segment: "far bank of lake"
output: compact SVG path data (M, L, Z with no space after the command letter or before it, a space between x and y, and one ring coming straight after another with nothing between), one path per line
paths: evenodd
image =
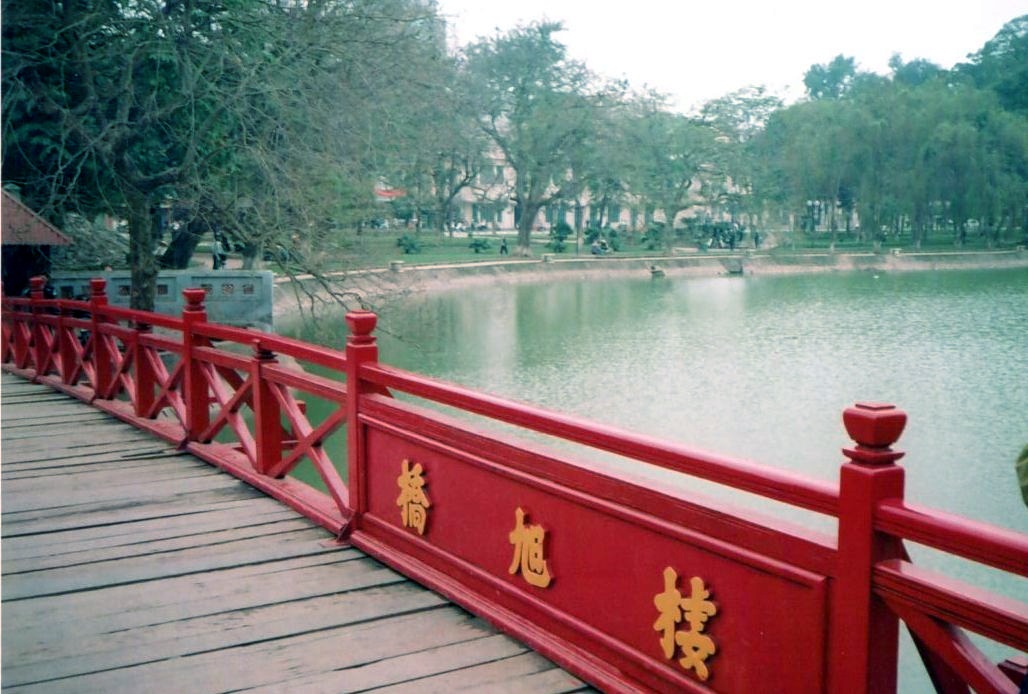
M612 255L604 257L547 254L540 258L485 258L474 262L419 266L416 256L401 256L388 267L333 273L327 276L340 291L353 291L373 304L413 293L464 288L501 283L528 283L573 280L602 280L610 278L650 278L654 269L666 277L710 277L734 274L748 276L850 272L882 273L957 270L980 270L1028 267L1028 250L1018 250L861 253L761 251L710 251L645 257ZM296 310L295 295L287 289L290 281L302 282L311 293L325 295L321 285L309 276L302 275L295 279L279 278L275 302L275 317L293 315Z

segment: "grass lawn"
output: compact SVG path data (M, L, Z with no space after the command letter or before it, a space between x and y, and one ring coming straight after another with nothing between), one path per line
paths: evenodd
M513 231L497 234L490 232L476 232L471 239L463 235L451 236L430 231L417 232L401 230L372 230L357 234L350 231L337 237L334 245L322 249L322 261L326 270L360 267L364 268L385 267L391 261L402 261L409 265L427 265L492 261L503 258L515 260L516 235ZM556 257L576 257L574 239L569 239L563 252L557 253L550 249L548 234L534 234L531 243L531 256L537 259L545 253L554 253ZM661 251L653 251L640 244L625 243L616 255L620 257L660 255ZM417 245L408 253L397 242L404 235ZM501 256L499 251L502 239L506 239L510 256ZM472 242L484 242L484 246L477 254L471 246ZM589 257L588 246L584 246L581 257Z

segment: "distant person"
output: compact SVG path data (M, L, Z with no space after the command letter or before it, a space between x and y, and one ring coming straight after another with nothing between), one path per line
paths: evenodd
M499 251L500 255L508 255L509 253L506 237L501 240L501 243Z
M1026 505L1028 505L1028 445L1025 445L1018 458L1016 464L1016 469L1023 499Z
M225 266L227 258L225 247L219 234L215 234L212 250L213 269L216 270L223 268Z
M759 231L754 230L753 235L753 241L755 249L759 249L761 240L760 236Z

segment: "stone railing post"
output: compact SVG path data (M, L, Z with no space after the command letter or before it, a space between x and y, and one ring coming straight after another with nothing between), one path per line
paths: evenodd
M361 516L365 509L364 468L366 461L363 432L358 422L359 402L363 390L360 375L361 365L378 362L378 349L375 338L372 333L377 323L377 316L373 312L365 311L348 312L345 318L350 331L346 341L347 405L347 420L348 432L347 447L350 507L354 514L351 529L359 528Z
M186 418L185 427L188 440L196 441L208 427L210 422L209 405L209 389L201 364L195 357L195 349L205 343L194 334L194 325L208 321L204 301L207 292L201 288L187 288L182 291L186 302L182 312L183 326L183 354L184 400L186 408Z
M903 553L898 541L874 531L874 517L878 504L885 499L903 499L904 469L894 463L905 454L891 448L903 431L907 418L905 413L889 404L859 403L843 412L843 420L847 431L856 446L842 450L850 461L842 465L840 473L837 580L833 597L830 636L831 670L829 678L831 692L895 692L897 684L898 620L883 602L873 594L873 571L875 564L885 559L898 557Z
M109 343L101 333L100 327L106 320L100 313L108 304L108 298L106 294L106 280L102 278L92 278L90 282L90 313L95 381L93 385L95 398L105 399L111 386L113 369L112 356Z
M281 407L263 373L264 366L278 363L274 353L263 346L260 340L253 340L253 354L250 364L250 369L253 386L253 399L256 469L261 474L266 475L273 466L282 458L283 446L283 429L281 421Z

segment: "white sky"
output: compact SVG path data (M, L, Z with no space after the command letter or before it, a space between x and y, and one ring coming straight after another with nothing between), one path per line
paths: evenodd
M826 63L839 53L855 58L859 69L887 74L889 57L898 51L906 61L923 57L948 69L978 49L1008 21L1028 12L1027 0L754 0L437 0L441 11L450 23L451 40L459 45L541 19L563 21L566 30L557 38L568 47L569 55L603 76L628 79L633 87L647 86L671 95L684 110L748 85L764 84L790 101L803 95L802 75L814 63Z

